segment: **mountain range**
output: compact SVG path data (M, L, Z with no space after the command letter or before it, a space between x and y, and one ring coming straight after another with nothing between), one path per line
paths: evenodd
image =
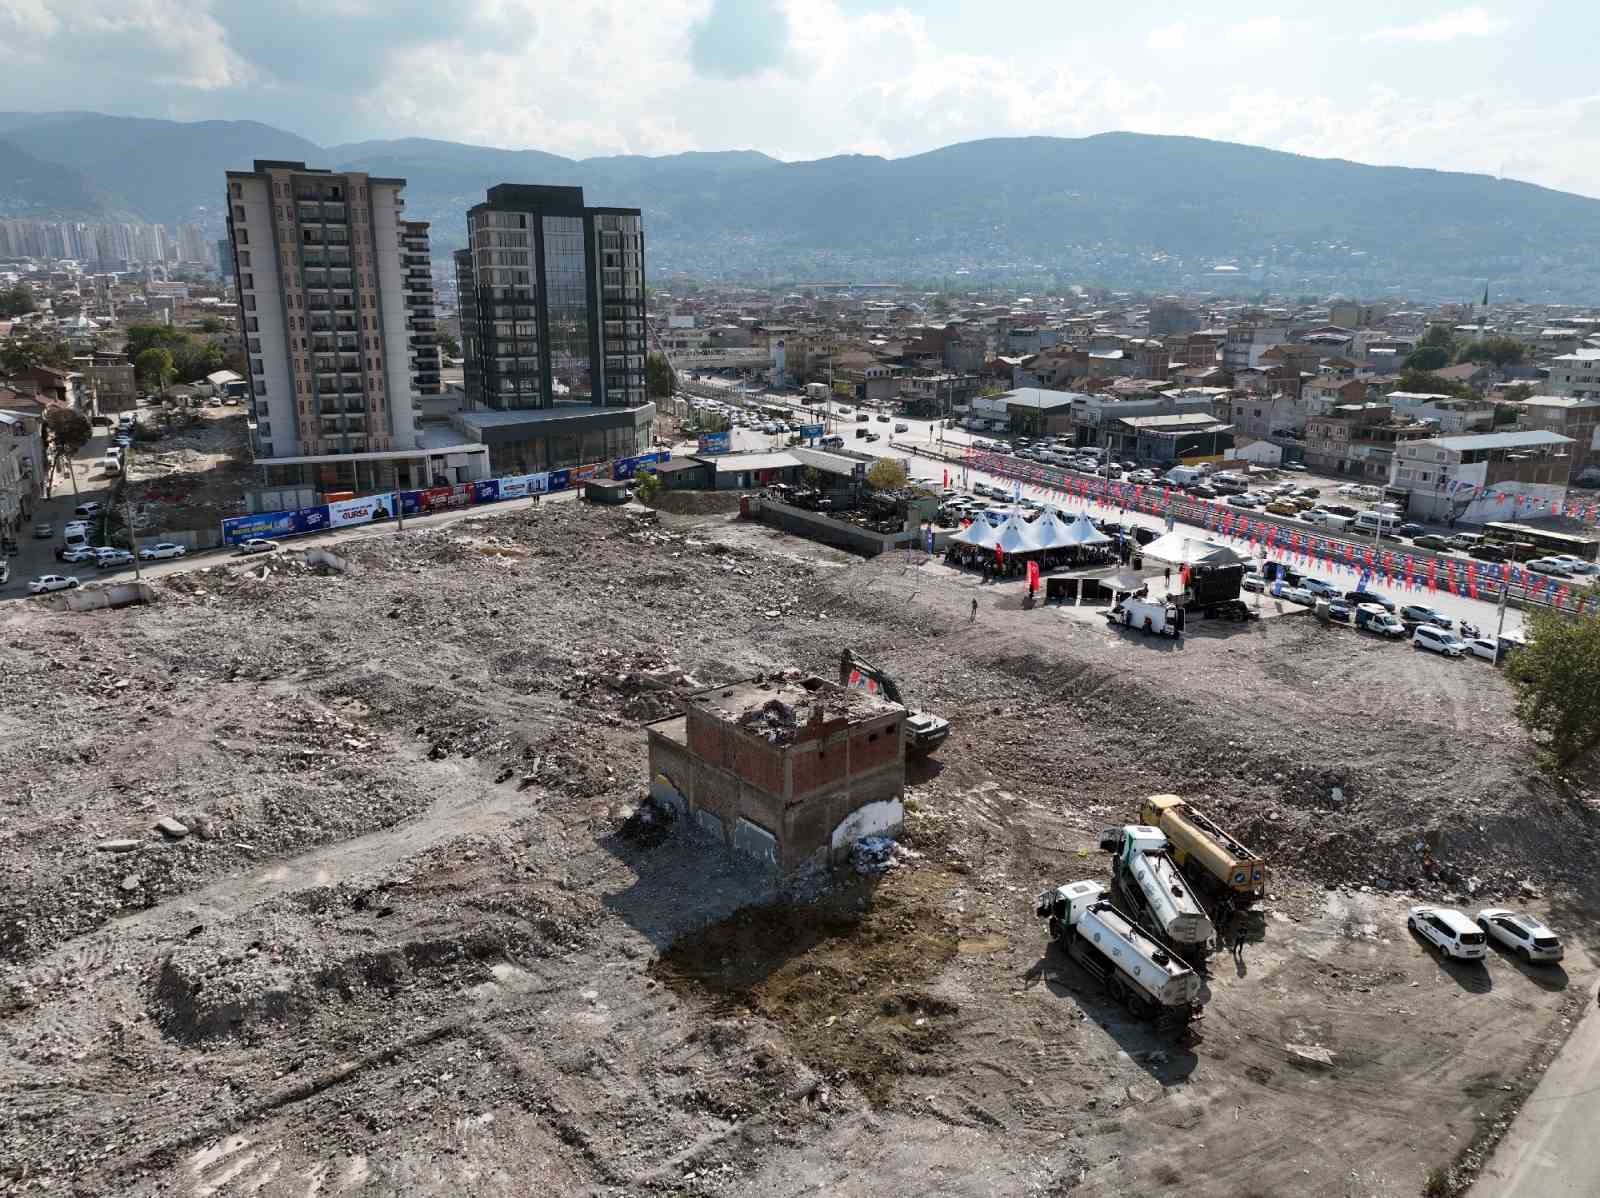
M1471 299L1487 285L1497 295L1547 302L1590 301L1600 289L1600 201L1483 175L1367 165L1193 138L1114 133L1078 138L987 138L899 159L854 155L786 163L752 150L572 159L535 150L511 151L415 137L326 146L260 123L224 121L186 123L79 112L0 112L0 215L201 220L220 231L223 173L266 157L407 178L408 216L431 220L440 252L462 244L465 210L500 181L582 185L589 203L643 208L651 275L680 271L706 278L974 280L1003 277L1052 283Z

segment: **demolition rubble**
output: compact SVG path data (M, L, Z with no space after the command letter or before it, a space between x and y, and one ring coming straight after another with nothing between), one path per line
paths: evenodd
M0 1193L802 1194L1119 1193L1192 1181L1197 1193L1417 1194L1431 1169L1482 1160L1485 1128L1505 1125L1594 984L1583 911L1593 907L1595 797L1586 781L1541 775L1497 674L1364 642L1301 618L1186 633L1181 655L1039 608L991 601L972 619L973 580L934 561L860 560L717 514L670 516L549 502L531 509L348 540L332 561L286 552L161 577L153 604L81 613L13 603L0 617L7 781L0 802ZM1494 953L1477 974L1439 961L1404 926L1408 903L1536 906L1569 931L1561 982ZM1136 888L1155 855L1178 871L1263 868L1227 900L1245 933L1234 956ZM830 681L848 647L949 726L928 755L910 755L904 706ZM1139 988L1090 947L1111 928L1164 980Z

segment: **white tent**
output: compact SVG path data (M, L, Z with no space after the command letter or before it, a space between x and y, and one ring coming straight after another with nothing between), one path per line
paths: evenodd
M990 525L986 520L977 519L965 529L950 538L952 542L980 548L992 549L999 539L1000 530Z
M1073 543L1066 539L1068 526L1057 520L1053 513L1047 510L1032 524L1033 535L1041 548L1054 548Z
M1074 545L1087 546L1109 544L1112 538L1096 529L1087 517L1080 517L1064 527L1061 545Z
M1035 536L1033 527L1013 515L998 531L998 547L1005 553L1029 552L1042 548Z
M1236 564L1243 560L1237 553L1225 546L1191 537L1174 530L1145 545L1141 552L1146 556L1180 565L1191 565L1203 563L1214 565Z

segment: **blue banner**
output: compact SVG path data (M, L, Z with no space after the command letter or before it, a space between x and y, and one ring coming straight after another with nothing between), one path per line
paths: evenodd
M567 488L569 484L569 471L564 469L549 472L547 490L551 492L561 491Z
M613 478L619 480L632 479L639 470L669 459L670 455L668 451L651 451L636 456L616 459L613 465Z
M699 452L703 454L718 454L731 452L731 432L721 432L701 434L698 440Z
M824 426L820 424L809 424L800 426L799 430L799 434L802 438L809 439L817 439L824 435Z
M236 545L245 540L255 538L274 538L323 531L329 527L329 510L326 504L313 507L280 512L260 513L225 519L220 523L224 544Z
M420 490L399 491L399 504L402 514L406 516L419 515L423 510L423 498L424 492Z
M498 501L500 497L500 491L499 480L478 480L474 485L475 490L474 502L480 504Z

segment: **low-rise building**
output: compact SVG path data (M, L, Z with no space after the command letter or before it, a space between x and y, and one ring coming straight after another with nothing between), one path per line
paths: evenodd
M694 693L684 700L682 713L647 725L650 796L732 850L754 858L782 874L825 865L847 853L854 842L866 835L893 833L903 823L905 709L878 696L813 677L800 680L755 678Z
M1407 513L1427 520L1472 523L1508 519L1534 511L1559 510L1564 503L1570 472L1572 438L1543 430L1518 431L1413 440L1395 448L1389 480L1391 487L1408 492Z
M1382 481L1389 477L1397 443L1428 438L1436 431L1430 426L1405 418L1398 418L1389 404L1364 403L1338 406L1325 413L1307 417L1305 424L1305 464L1312 469L1322 472Z
M1549 365L1549 378L1545 389L1552 394L1587 399L1600 398L1600 348L1580 347L1571 352L1553 357Z
M1581 399L1576 397L1539 395L1530 397L1519 405L1519 423L1523 429L1548 431L1571 438L1571 477L1575 480L1592 466L1600 465L1600 398Z
M1205 412L1184 412L1161 415L1121 416L1109 424L1106 444L1113 458L1134 460L1140 463L1190 463L1221 460L1234 445L1233 430L1228 424Z
M1460 398L1446 394L1391 391L1384 398L1398 412L1413 419L1434 424L1439 432L1448 435L1459 435L1475 431L1492 431L1495 418L1495 405L1486 401Z

